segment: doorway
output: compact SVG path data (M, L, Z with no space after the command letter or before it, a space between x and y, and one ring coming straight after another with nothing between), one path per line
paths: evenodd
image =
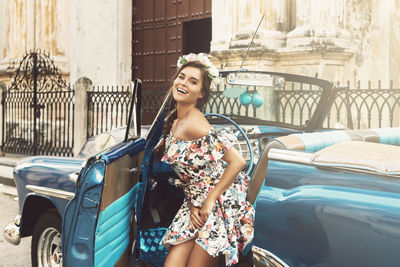
M183 23L183 31L182 46L182 50L183 54L194 53L201 53L199 52L210 53L211 31L211 18L205 18L203 19L194 20L188 21Z

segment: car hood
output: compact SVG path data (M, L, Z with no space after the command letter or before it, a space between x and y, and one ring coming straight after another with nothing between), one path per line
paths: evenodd
M26 185L33 185L47 187L72 192L74 192L75 186L74 182L69 180L69 175L80 171L85 160L84 158L51 157L49 156L36 156L26 158L18 162L13 172L15 181L18 189L22 189L26 187Z

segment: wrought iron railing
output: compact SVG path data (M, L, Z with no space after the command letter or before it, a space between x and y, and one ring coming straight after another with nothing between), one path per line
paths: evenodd
M88 91L88 98L87 123L88 123L87 130L87 137L93 136L119 127L125 126L128 118L128 112L131 95L130 86L94 86L91 91Z
M2 92L3 125L2 126L3 135L2 144L2 150L5 152L34 155L46 155L69 156L73 155L74 140L73 136L74 130L74 90L67 84L66 84L50 56L38 51L27 53L21 61L19 66L15 74L12 85Z
M378 89L373 89L370 82L367 89L361 89L360 82L355 89L349 89L349 102L353 123L355 129L366 128L391 127L400 126L400 89L395 89L391 86L388 90L381 88L381 83L378 83ZM97 87L88 93L88 137L125 125L129 106L130 92L129 87ZM276 103L274 120L291 124L301 125L305 123L312 115L320 99L321 91L318 87L307 84L290 84L283 90L275 90ZM255 117L260 116L260 111L251 106L242 106L238 98L227 98L221 94L226 89L224 84L220 89L211 93L210 98L205 107L203 112L214 112L222 114ZM326 128L349 127L346 105L346 91L342 90L336 97L323 125ZM143 90L142 107L142 115L148 119L146 124L150 124L160 107L165 96L165 92L157 90ZM346 86L350 86L349 82Z
M389 82L389 88L383 88L382 83L378 81L376 89L373 89L372 83L368 81L368 86L362 89L361 82L357 82L356 87L348 90L348 95L345 89L338 93L324 122L323 127L328 128L350 128L350 123L347 112L347 107L346 98L348 97L348 105L354 129L376 128L387 127L396 127L400 126L400 88L393 88L393 82ZM320 99L321 91L308 84L298 84L297 87L293 84L283 90L275 90L275 96L278 104L275 108L275 120L281 122L300 125L306 122L312 115ZM241 105L238 98L234 98L226 99L222 94L223 90L212 92L209 102L206 106L205 112L215 112L230 115L256 116L258 111L250 105L245 107ZM351 88L350 81L344 87Z
M348 97L349 107L354 129L390 127L396 127L400 126L400 88L393 88L393 82L390 82L388 88L383 88L382 83L378 80L378 86L373 89L371 82L368 82L368 86L363 88L360 82L357 83L354 89L349 89L348 92ZM337 126L349 127L349 123L346 106L346 92L342 90L337 96L325 121L324 126L329 128ZM348 82L346 86L351 88L350 82Z
M226 90L227 86L226 84L223 84L218 87L216 91L212 91L210 95L209 99L205 106L203 110L206 113L217 113L227 115L236 115L249 116L256 117L257 113L257 109L253 108L251 105L245 106L240 104L239 98L226 98L223 94L224 90Z
M316 85L306 83L292 82L287 82L285 88L281 90L275 90L275 96L277 105L275 111L276 121L290 124L295 125L304 125L306 121L310 119L314 112L320 100L322 88Z
M144 89L146 90L142 90L142 123L145 125L150 125L157 114L160 108L167 93L167 91L158 90L154 89L148 90L150 89Z
M130 86L97 86L88 91L88 104L87 119L88 117L87 137L92 136L121 127L125 126L127 122L128 116L131 93L131 89ZM158 112L164 98L164 94L157 90L144 90L142 93L142 110L143 124L150 124L153 118L148 115L152 116Z
M282 89L274 89L271 92L271 88L252 86L246 86L246 90L253 93L257 91L259 93L264 94L265 102L262 107L256 108L250 104L246 106L240 104L239 98L226 98L222 93L230 86L226 84L211 93L210 98L203 112L219 113L226 115L236 115L257 118L264 120L280 122L296 125L303 125L306 121L310 119L316 108L321 96L322 88L317 85L309 84L311 83L287 81L285 85Z

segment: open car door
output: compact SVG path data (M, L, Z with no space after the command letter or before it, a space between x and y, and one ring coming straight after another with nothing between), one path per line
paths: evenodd
M137 79L132 85L132 95L125 139L122 143L117 144L96 155L88 158L77 179L75 196L68 204L65 211L62 232L63 266L71 267L80 266L132 266L131 254L134 237L135 214L134 210L138 191L140 175L140 167L142 162L146 140L140 137L141 82Z

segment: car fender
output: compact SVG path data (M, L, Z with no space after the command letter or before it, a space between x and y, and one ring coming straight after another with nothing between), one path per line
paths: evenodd
M68 200L63 199L31 192L27 194L23 202L21 214L20 225L20 229L21 237L29 236L32 235L33 229L37 221L42 213L49 209L55 208L58 212L61 218L63 216L64 210Z

